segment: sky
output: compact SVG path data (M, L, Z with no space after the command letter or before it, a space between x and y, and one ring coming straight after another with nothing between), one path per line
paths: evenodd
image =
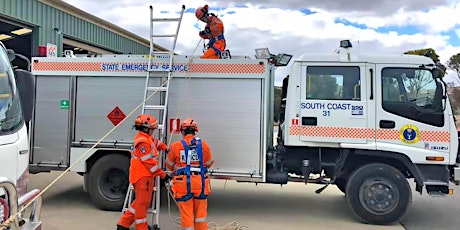
M149 4L153 6L155 18L178 17L182 4L186 7L177 41L176 52L183 55L200 55L204 47L198 33L206 25L197 20L194 13L196 8L208 4L211 12L217 15L224 23L227 46L233 56L245 56L254 57L256 48L268 48L272 54L286 53L293 55L294 59L304 53L331 53L338 48L340 40L349 39L360 52L393 53L400 54L413 49L433 48L440 57L441 63L445 64L451 56L460 52L460 0L383 0L379 1L359 0L256 0L252 1L238 0L217 1L185 0L64 0L64 1L98 17L110 22L147 39L149 35ZM174 33L177 24L171 23L156 24L154 30L160 34ZM289 72L289 67L277 67L275 85L281 85L282 80ZM166 39L156 42L167 48L171 45ZM449 78L456 79L456 74L452 71L448 71Z

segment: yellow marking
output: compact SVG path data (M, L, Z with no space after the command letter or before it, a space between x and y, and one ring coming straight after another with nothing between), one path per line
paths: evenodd
M10 96L10 94L0 94L0 98L9 98Z
M0 79L2 77L6 77L7 75L6 71L5 73L0 73Z

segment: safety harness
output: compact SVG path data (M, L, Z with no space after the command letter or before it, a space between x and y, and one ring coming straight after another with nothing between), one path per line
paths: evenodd
M209 42L208 43L208 47L212 49L216 52L216 54L220 56L221 55L221 51L218 49L214 47L214 43L219 40L225 40L225 39L224 35L219 35L219 36L211 38Z
M190 145L186 144L185 140L180 140L184 148L185 154L186 166L176 171L176 175L179 175L185 173L186 177L187 195L175 199L178 201L185 201L189 200L193 197L196 199L206 199L207 195L204 193L205 189L205 176L208 171L206 167L204 167L203 161L202 142L200 138L196 137L191 140ZM202 183L200 195L197 197L192 195L191 186L191 172L199 172L201 177L201 183ZM190 162L191 164L191 157L189 154L189 150L195 150L198 156L199 160L199 168L195 167L191 167Z

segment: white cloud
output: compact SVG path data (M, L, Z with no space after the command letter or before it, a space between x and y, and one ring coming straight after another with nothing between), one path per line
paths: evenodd
M351 39L360 52L393 53L403 53L411 49L433 48L440 56L441 61L445 63L450 56L460 52L460 47L455 47L449 43L449 37L440 32L453 31L460 23L460 3L442 0L423 1L415 0L400 1L396 0L375 1L351 0L344 4L337 0L305 1L292 0L278 1L271 0L261 1L242 1L244 0L206 2L201 0L191 2L186 0L176 1L158 0L153 2L154 14L159 17L176 17L181 5L185 4L187 8L194 8L206 4L222 10L217 11L211 10L223 20L228 47L233 55L254 57L254 48L269 47L272 53L290 53L297 57L306 52L323 52L330 53L337 48L340 40L345 39ZM88 12L148 39L149 29L149 5L143 0L67 0L65 1ZM176 51L182 54L190 55L197 46L199 41L197 23L201 29L205 23L198 22L193 13L185 13L182 23ZM418 32L410 35L395 32L381 33L377 32L375 28L387 26L399 27L408 25L418 28ZM339 17L354 23L365 24L368 28L362 29L335 22ZM277 70L277 85L281 82L283 77L288 74L288 68L284 67ZM154 28L160 30L164 33L170 33L176 28L164 24ZM304 14L297 9L308 9L317 13L308 15ZM202 44L200 44L195 55L201 54ZM460 29L456 29L455 32L460 40ZM166 46L164 40L160 45ZM166 11L170 14L160 14ZM243 4L244 8L238 7Z

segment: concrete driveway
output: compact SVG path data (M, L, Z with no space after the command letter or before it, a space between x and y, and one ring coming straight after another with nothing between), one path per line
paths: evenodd
M209 214L208 218L210 222L215 222L221 226L236 221L241 225L245 225L252 229L273 229L296 230L330 229L377 230L404 229L401 225L387 226L377 226L363 224L357 221L349 210L344 195L334 186L329 186L320 196L313 192L321 186L312 184L306 185L299 183L293 183L282 187L278 185L239 183L232 181L213 180L212 184L213 192L209 200ZM43 229L48 230L116 229L115 224L120 216L120 212L101 211L92 205L88 194L82 190L83 178L75 173L68 173L49 190L44 196L42 212ZM167 194L163 192L160 219L162 230L171 230L180 229L178 225L174 223L174 219L178 217L177 207L171 201L171 212L168 214ZM29 188L45 188L60 172L31 175Z

